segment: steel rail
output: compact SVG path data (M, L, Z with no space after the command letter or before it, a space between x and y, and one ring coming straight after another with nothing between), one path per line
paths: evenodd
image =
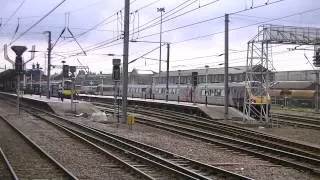
M64 125L60 123L54 122L45 118L40 115L31 112L25 109L27 112L49 123L74 136L79 138L93 146L105 152L109 152L105 148L114 149L126 155L131 155L133 158L134 156L133 161L137 161L136 165L139 160L141 160L153 165L153 166L157 166L178 175L182 178L185 179L208 179L198 174L199 175L193 174L198 177L196 178L184 172L178 171L178 170L160 163L153 160L149 158L145 155L142 155L134 152L130 149L128 148L124 148L120 147L120 145L111 144L110 142L104 141L92 136L85 134L85 132L78 131ZM130 164L123 160L122 161L120 157L116 157L119 158L117 159L125 163L132 168L135 169L140 172L144 174L143 175L148 177L148 179L154 179L154 178L146 173L139 169L140 165L136 167L135 166ZM158 157L153 157L159 159L157 160L164 162ZM115 158L116 156L113 155ZM138 150L137 147L136 150ZM65 120L67 119L62 119Z
M19 180L19 179L9 161L2 149L0 147L0 154L1 158L5 163L5 165L10 173L11 176L13 180Z
M166 130L175 133L202 140L212 143L224 146L243 151L244 152L251 153L261 157L272 162L275 162L284 165L291 166L310 171L316 174L320 174L320 160L318 159L308 157L297 154L284 151L273 148L268 147L255 144L254 143L246 142L236 139L210 133L189 127L163 122L151 120L145 117L144 118L140 117L136 117L138 123L144 124L150 126ZM280 155L280 157L274 157L273 155L268 155L264 153L270 153ZM281 157L282 156L286 156L286 158ZM257 152L258 149L261 152Z
M7 124L17 133L23 138L25 142L31 146L32 148L41 154L45 157L50 160L51 164L52 163L65 173L66 176L67 174L67 177L74 180L78 180L79 179L75 176L68 170L57 161L45 151L38 145L27 136L21 131L18 129L4 117L5 116L0 115L0 119L4 121Z
M141 155L145 155L151 159L169 167L175 170L186 174L197 179L212 179L202 175L206 171L214 172L212 173L217 175L219 177L224 177L228 179L251 179L251 178L239 175L222 169L192 160L154 147L146 145L142 143L109 133L81 124L70 121L67 119L57 115L47 112L43 112L51 116L61 120L61 122L70 124L88 132L104 140L104 142L101 142L101 140L94 139L94 137L83 133L84 132L77 131L66 126L62 124L58 124L84 137L89 138L94 141L98 141L101 143L108 144L108 146L114 146L109 142L113 142L113 144L122 145L120 146L125 147L128 154L128 148L133 149L132 151L138 152ZM182 165L177 162L182 162ZM165 155L162 159L161 157ZM190 167L191 168L185 168L186 167ZM195 170L191 171L190 169ZM198 173L194 172L199 171Z

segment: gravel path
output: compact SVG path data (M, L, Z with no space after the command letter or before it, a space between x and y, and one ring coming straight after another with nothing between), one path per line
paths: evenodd
M43 121L36 118L25 113L22 113L21 118L18 119L13 116L7 116L13 123L17 127L22 131L30 136L30 138L46 151L71 172L80 179L93 179L97 180L99 179L103 180L108 179L122 179L126 180L137 179L130 174L113 163L110 158L103 154L103 153L92 148L86 144L80 142L72 138L68 135ZM5 115L5 113L11 111L1 103L0 108L0 113Z
M68 119L102 129L112 133L126 137L130 139L139 141L180 155L225 169L247 176L257 179L317 179L317 177L312 176L308 173L300 172L296 170L273 164L263 160L237 152L206 143L181 136L162 130L138 124L134 124L133 130L129 130L127 124L121 124L118 128L116 124L109 123L105 124L106 123L93 122L87 119L70 117Z

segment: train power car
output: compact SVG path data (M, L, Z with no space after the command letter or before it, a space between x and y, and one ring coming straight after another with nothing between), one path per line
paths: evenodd
M128 85L128 97L136 98L165 100L167 94L168 96L168 100L173 101L189 102L200 103L206 103L206 97L207 99L207 103L213 105L224 105L224 98L225 94L224 83L209 83L207 84L199 84L195 87L189 84L174 85L170 84L168 88L168 95L166 92L167 90L165 84L151 85ZM228 88L229 96L229 105L238 109L242 110L244 106L244 102L246 99L250 99L250 103L254 112L251 114L259 114L261 110L266 111L270 111L269 101L270 103L270 98L264 86L259 82L250 82L247 86L245 82L240 82L238 83L229 83L229 90ZM114 96L114 85L99 85L97 88L96 94L103 95L110 96ZM121 86L120 84L118 95L121 96ZM245 99L245 95L247 96Z
M260 82L256 81L254 81L246 83L245 87L246 89L246 95L249 102L246 103L246 105L251 107L246 109L250 109L252 111L250 113L252 117L261 117L262 114L269 114L270 116L270 105L271 99L267 91L265 86Z

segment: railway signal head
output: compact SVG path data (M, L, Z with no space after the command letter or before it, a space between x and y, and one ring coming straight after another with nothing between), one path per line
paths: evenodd
M69 65L63 65L63 76L64 78L68 78L69 76Z
M75 73L76 71L76 66L70 66L70 71L71 73Z
M15 65L15 69L16 73L20 74L23 73L24 70L23 65L22 54L28 49L24 46L12 46L11 49L15 52L16 56Z
M11 48L15 53L16 55L21 57L23 53L27 50L26 46L12 46Z
M198 72L192 72L192 84L195 88L197 86L198 82Z
M120 68L121 60L119 59L113 59L113 66L112 79L115 81L120 81Z
M15 65L15 71L20 74L21 72L22 74L24 70L23 65L22 57L20 56L16 56Z

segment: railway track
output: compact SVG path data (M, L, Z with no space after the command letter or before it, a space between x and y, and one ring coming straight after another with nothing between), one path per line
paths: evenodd
M309 116L303 116L286 114L278 113L273 113L273 122L276 123L285 125L289 125L297 127L308 128L313 129L320 130L320 118Z
M157 112L144 111L136 110L137 113L146 115L137 117L137 122L150 126L162 129L179 134L208 142L222 146L227 147L251 154L253 154L264 159L275 163L310 171L317 174L320 174L320 162L318 153L320 152L318 148L305 146L305 148L310 151L303 151L298 148L294 148L288 145L281 145L282 140L296 146L295 142L286 141L279 138L277 143L273 143L271 139L276 140L278 138L270 136L260 137L261 133L257 133L253 131L245 131L245 129L235 127L224 124L228 129L226 129L222 126L216 126L214 130L210 124L214 124L207 122L205 123L201 121L193 122L190 119L178 117L176 111L174 116L170 116L168 111L157 114ZM224 133L231 131L229 134L233 137L223 135L216 133L211 133L219 130ZM243 129L242 133L236 132ZM269 138L269 140L262 140L265 138ZM266 145L261 145L258 143L263 143ZM149 118L151 116L154 118Z
M0 143L2 147L1 156L2 162L5 162L2 173L1 173L0 177L3 176L1 179L54 179L78 179L46 152L36 144L23 133L9 122L4 116L0 116Z
M303 144L276 136L268 134L254 130L233 125L229 124L219 121L201 117L168 110L153 108L143 107L143 109L130 108L131 111L136 113L150 116L168 121L190 126L195 127L213 132L220 133L231 137L235 137L242 140L248 141L262 145L267 145L271 147L275 147L279 149L288 151L293 153L297 153L308 156L314 158L320 158L320 149L319 147ZM102 106L110 109L113 105L97 103L98 107Z
M124 157L125 161L131 164L136 168L146 173L154 179L250 179L250 178L235 174L231 172L212 166L198 162L163 150L132 140L96 129L77 123L68 120L62 117L48 113L46 117L43 117L36 112L30 112L40 118L42 118L51 123L62 128L64 128L80 136L97 144L102 148L107 149L111 152L119 157ZM170 177L164 175L172 174Z
M100 140L96 138L85 137L85 133L81 133L70 128L65 127L54 121L58 121L54 117L49 120L42 115L26 110L25 111L35 116L39 120L41 120L41 126L43 129L45 125L51 127L46 129L48 135L58 130L61 131L67 136L60 138L55 141L57 147L64 146L58 142L61 141L66 145L71 145L76 152L73 153L76 158L81 158L82 163L87 163L86 173L78 172L75 174L77 177L98 179L116 178L117 179L194 179L186 175L162 166L143 157L133 154L129 151L118 146L112 146L102 145ZM94 159L95 163L93 165L90 159Z
M18 178L9 161L2 149L0 147L0 157L1 161L0 166L0 170L1 174L0 175L0 179L7 179L18 180Z

